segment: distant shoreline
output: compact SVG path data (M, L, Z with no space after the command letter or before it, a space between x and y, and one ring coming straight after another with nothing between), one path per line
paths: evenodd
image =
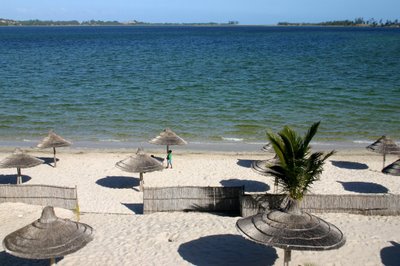
M230 21L223 23L212 22L174 23L159 23L145 22L134 20L126 22L114 21L89 20L87 21L67 20L63 21L43 20L34 19L28 20L17 20L0 18L0 26L77 26L75 27L84 26L158 26L156 27L165 26L178 26L182 27L186 26L190 27L201 26L206 27L217 26L215 27L228 26L230 27L235 26L241 27L242 26L250 27L248 26L275 27L356 27L379 28L400 28L400 24L398 19L393 21L387 20L384 22L381 20L378 21L373 19L367 20L360 18L354 20L349 20L331 21L314 23L300 22L279 22L276 24L241 24L237 21Z

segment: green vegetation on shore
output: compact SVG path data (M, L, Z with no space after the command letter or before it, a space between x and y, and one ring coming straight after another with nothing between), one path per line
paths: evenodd
M400 27L400 23L398 19L396 19L393 21L389 20L383 21L382 19L378 20L376 20L372 18L368 20L364 20L363 18L357 18L353 20L345 20L331 21L316 23L300 23L284 22L280 22L279 21L278 26L340 26L361 27Z
M143 26L149 25L172 26L176 25L199 26L204 26L211 25L209 26L228 25L236 25L239 23L236 21L230 21L226 23L218 23L214 22L202 23L151 23L134 20L126 22L112 21L93 20L85 21L80 22L76 20L59 21L47 20L36 20L38 19L30 20L18 20L4 19L0 18L0 26L124 26L145 25Z

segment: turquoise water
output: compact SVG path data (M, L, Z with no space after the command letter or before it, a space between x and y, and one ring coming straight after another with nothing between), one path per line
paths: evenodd
M190 142L264 142L266 130L277 131L287 124L303 132L312 122L322 120L317 140L325 142L349 142L368 141L384 134L398 140L400 135L400 29L289 27L0 27L0 141L23 141L42 138L50 128L73 141L99 142L104 141L127 142L148 140L156 135L165 127L169 127Z

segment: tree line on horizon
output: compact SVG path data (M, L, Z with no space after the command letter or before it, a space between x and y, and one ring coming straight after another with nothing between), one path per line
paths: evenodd
M358 26L379 27L400 27L400 23L398 19L393 20L387 20L385 21L381 19L380 20L376 20L373 18L367 20L363 20L365 19L361 17L353 20L340 20L323 22L315 23L300 23L284 22L280 22L279 21L278 26Z
M130 21L126 22L112 21L92 20L84 21L80 22L76 20L57 21L49 20L40 20L36 19L30 20L20 20L4 19L0 18L0 26L121 26L144 25L236 25L240 23L237 21L229 21L226 23L206 22L208 23L155 23L143 22L135 20Z

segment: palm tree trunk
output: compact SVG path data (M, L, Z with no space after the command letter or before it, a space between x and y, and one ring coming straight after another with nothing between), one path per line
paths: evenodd
M292 197L288 197L287 199L287 203L285 207L283 209L284 212L299 215L303 214L302 213L300 206L300 200L296 200L291 198Z

